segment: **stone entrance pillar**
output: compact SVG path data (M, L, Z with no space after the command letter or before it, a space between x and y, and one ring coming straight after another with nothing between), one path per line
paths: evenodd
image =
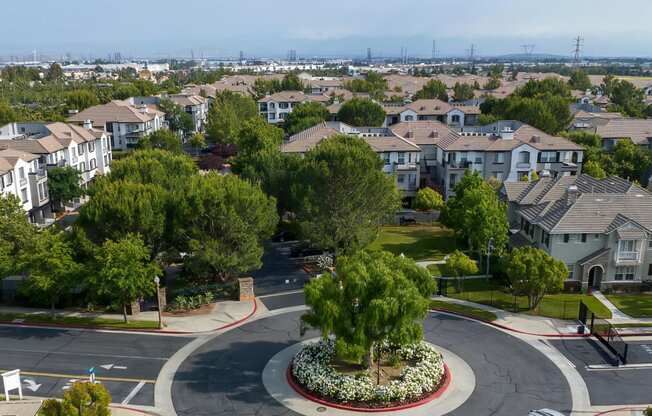
M254 291L254 279L250 277L245 277L247 278L242 278L238 279L239 287L239 300L242 301L252 300L255 298Z

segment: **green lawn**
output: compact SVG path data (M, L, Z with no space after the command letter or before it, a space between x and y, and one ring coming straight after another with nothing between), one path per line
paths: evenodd
M490 279L468 279L460 283L459 291L454 282L448 281L447 296L482 304L513 312L520 312L535 315L563 319L577 319L579 314L579 304L582 299L599 317L606 318L612 317L610 311L591 295L561 293L563 294L546 295L536 308L531 311L528 307L528 301L526 296L514 296L502 285Z
M455 313L458 313L476 318L487 321L493 321L497 319L496 315L491 312L481 309L464 305L461 305L445 301L431 300L430 307L434 309L438 309L448 311Z
M647 317L652 317L652 294L611 294L609 295L605 295L609 301L613 303L619 310L628 315L636 318Z
M441 260L446 255L458 248L452 230L446 228L436 223L432 225L388 226L382 227L379 237L369 247L370 250L383 250L391 252L397 255L402 254L415 260Z
M97 327L117 329L158 329L158 321L142 321L134 320L126 323L121 320L106 319L102 318L80 317L62 317L60 316L54 317L50 315L39 314L0 313L0 322L11 322L17 319L22 319L24 323L51 324Z

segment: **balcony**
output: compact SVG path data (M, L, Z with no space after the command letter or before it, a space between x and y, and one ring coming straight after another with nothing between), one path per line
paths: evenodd
M472 161L464 160L458 162L458 161L446 162L445 161L444 166L452 170L463 170L468 169L472 167L473 163Z
M638 251L617 251L615 254L615 260L617 264L635 264L640 263L641 259L641 253Z
M416 163L402 163L398 162L400 163L394 163L394 170L397 171L416 171L418 166Z

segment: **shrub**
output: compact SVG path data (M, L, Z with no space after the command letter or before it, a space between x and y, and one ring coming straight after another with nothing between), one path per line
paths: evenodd
M180 295L175 297L172 303L168 304L166 310L169 311L186 311L198 309L203 306L214 302L215 296L211 291L202 293L190 296L186 296Z

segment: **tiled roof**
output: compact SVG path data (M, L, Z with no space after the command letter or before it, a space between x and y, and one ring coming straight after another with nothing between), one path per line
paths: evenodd
M635 144L647 145L650 139L652 139L652 119L617 118L613 118L608 120L607 124L596 126L596 134L603 138L630 138Z
M87 120L91 120L94 125L104 127L107 122L115 122L142 123L153 120L156 116L164 113L148 108L146 112L139 109L123 101L112 101L106 104L90 107L70 117L67 121L82 123Z
M3 164L6 170L5 171L12 169L16 164L18 160L22 160L26 162L29 162L38 158L40 156L28 153L13 149L6 149L4 150L0 150L0 158L6 162Z
M391 126L390 128L392 132L418 145L436 145L441 140L450 138L455 139L459 138L459 134L451 129L443 123L436 121L412 121L410 122L402 122Z
M208 100L200 95L184 94L177 94L173 95L169 95L167 98L173 102L184 107L189 106L195 106L204 104L208 102Z

